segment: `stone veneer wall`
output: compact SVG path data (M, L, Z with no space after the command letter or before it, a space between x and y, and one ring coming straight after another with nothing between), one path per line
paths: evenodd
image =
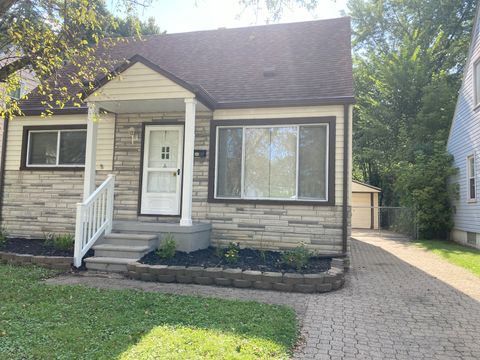
M342 252L342 205L328 206L234 204L208 203L208 159L210 122L212 115L208 113L200 113L197 118L195 149L207 149L207 159L195 159L194 168L193 208L192 216L194 221L212 224L212 243L224 245L232 241L240 242L241 246L248 246L272 249L282 249L296 246L302 242L323 253ZM82 199L83 185L83 171L15 171L11 170L5 172L5 193L3 213L4 225L11 235L39 237L48 232L61 233L73 233L75 224L75 204ZM141 140L142 122L161 121L183 121L184 113L155 115L118 115L115 132L114 173L116 177L114 219L148 222L178 222L178 217L139 216L137 212L140 174ZM97 171L97 183L102 182L110 171ZM130 127L135 128L139 137L133 141L130 133Z
M83 190L83 171L63 171L5 170L4 199L2 214L3 221L2 225L10 236L41 238L47 233L63 234L67 233L74 234L75 228L76 204L82 200ZM97 171L97 183L103 182L107 175L108 171Z
M192 217L194 221L212 224L212 243L225 245L231 242L240 242L241 246L274 249L292 248L302 242L323 253L342 252L342 206L316 206L236 204L208 203L208 175L209 161L208 157L211 113L197 114L195 149L207 150L207 158L203 159L196 158L194 163L193 200ZM117 117L114 162L114 172L116 176L115 211L115 219L149 222L178 222L178 217L137 216L139 186L141 147L141 131L143 122L182 121L184 117L183 113L158 115L122 115ZM133 141L129 131L132 126L139 135L139 139Z
M337 253L342 251L342 206L267 205L251 204L238 204L208 203L208 158L201 161L195 161L193 202L193 219L202 222L208 222L212 224L212 243L225 245L231 242L240 242L240 246L251 247L258 247L268 249L282 249L294 247L303 242L311 248L324 253L333 252ZM210 129L209 119L197 120L195 149L208 149Z

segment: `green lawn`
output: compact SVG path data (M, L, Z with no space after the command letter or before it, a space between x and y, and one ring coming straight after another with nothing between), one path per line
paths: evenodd
M178 296L127 290L103 290L77 286L52 286L41 283L40 279L53 275L51 271L33 267L17 267L0 265L0 359L225 359L288 359L297 337L297 325L294 311L290 308L256 303L186 296Z
M480 250L474 249L452 242L437 240L417 240L416 244L444 258L448 261L464 268L476 275L480 277Z

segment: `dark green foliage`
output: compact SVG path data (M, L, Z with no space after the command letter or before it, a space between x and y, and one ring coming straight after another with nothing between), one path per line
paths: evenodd
M420 212L417 217L418 227L425 236L440 234L446 235L451 226L450 199L456 194L453 188L446 186L448 177L452 174L451 161L445 153L447 139L468 50L476 3L472 0L455 1L439 0L433 1L407 0L403 1L387 0L350 0L349 5L354 31L354 73L357 102L354 111L353 147L354 177L382 188L382 206L409 206ZM433 211L432 216L426 214Z
M53 247L58 250L65 251L73 250L74 246L75 239L73 235L69 234L64 234L58 235L50 234L52 235L46 237L45 240L45 244L46 244Z
M0 228L0 250L6 246L8 240L7 238L8 234L5 229L6 228L2 228L4 227Z
M312 255L312 253L306 248L304 244L302 244L292 249L285 251L282 256L282 262L286 265L294 268L298 271L302 270L307 264Z
M156 252L159 257L165 259L169 259L174 257L175 256L176 248L176 243L175 239L173 235L169 233L164 237L162 243Z
M427 155L421 151L417 151L414 163L400 163L395 191L403 195L401 205L407 206L415 210L417 225L420 238L447 238L449 232L453 226L452 217L451 219L452 212L450 204L451 198L455 196L456 192L456 187L448 182L449 178L456 171L451 167L452 157L446 151L442 142L438 142L433 154Z
M226 250L225 251L223 256L225 260L229 263L235 263L238 261L240 248L239 243L230 243Z

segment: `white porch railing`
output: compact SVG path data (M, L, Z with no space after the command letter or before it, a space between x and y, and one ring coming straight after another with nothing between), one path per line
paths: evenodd
M111 232L113 219L113 210L114 188L115 176L110 174L104 182L82 203L77 203L76 226L75 234L74 267L80 267L82 262L83 257L86 253L94 244L103 233L107 234Z

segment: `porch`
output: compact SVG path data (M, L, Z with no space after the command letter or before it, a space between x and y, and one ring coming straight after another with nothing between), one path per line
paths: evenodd
M75 241L75 266L80 266L82 258L90 248L94 248L96 256L88 261L106 261L97 258L117 258L123 264L130 260L135 260L156 247L164 234L169 233L174 235L179 250L188 252L207 247L210 242L210 224L195 224L192 220L193 175L196 116L198 110L204 112L210 109L202 102L197 100L195 94L142 64L137 64L124 72L122 81L113 80L102 86L98 92L87 99L88 111L83 199L77 206ZM97 188L98 176L96 165L98 124L105 113L126 117L135 114L143 119L128 128L128 135L123 132L117 140L117 128L115 134L114 147L126 152L124 157L129 159L113 167L113 172ZM139 79L148 75L149 82L154 76L156 90L145 91L138 83ZM135 206L136 216L128 218L122 217L123 204L128 202L130 209ZM123 196L128 199L123 202L113 201L116 196ZM161 114L177 114L174 121ZM126 176L139 187L127 185ZM168 92L163 91L162 86L170 88ZM123 177L121 182L117 182L116 177ZM138 202L131 199L138 196ZM130 168L128 161L133 162Z

